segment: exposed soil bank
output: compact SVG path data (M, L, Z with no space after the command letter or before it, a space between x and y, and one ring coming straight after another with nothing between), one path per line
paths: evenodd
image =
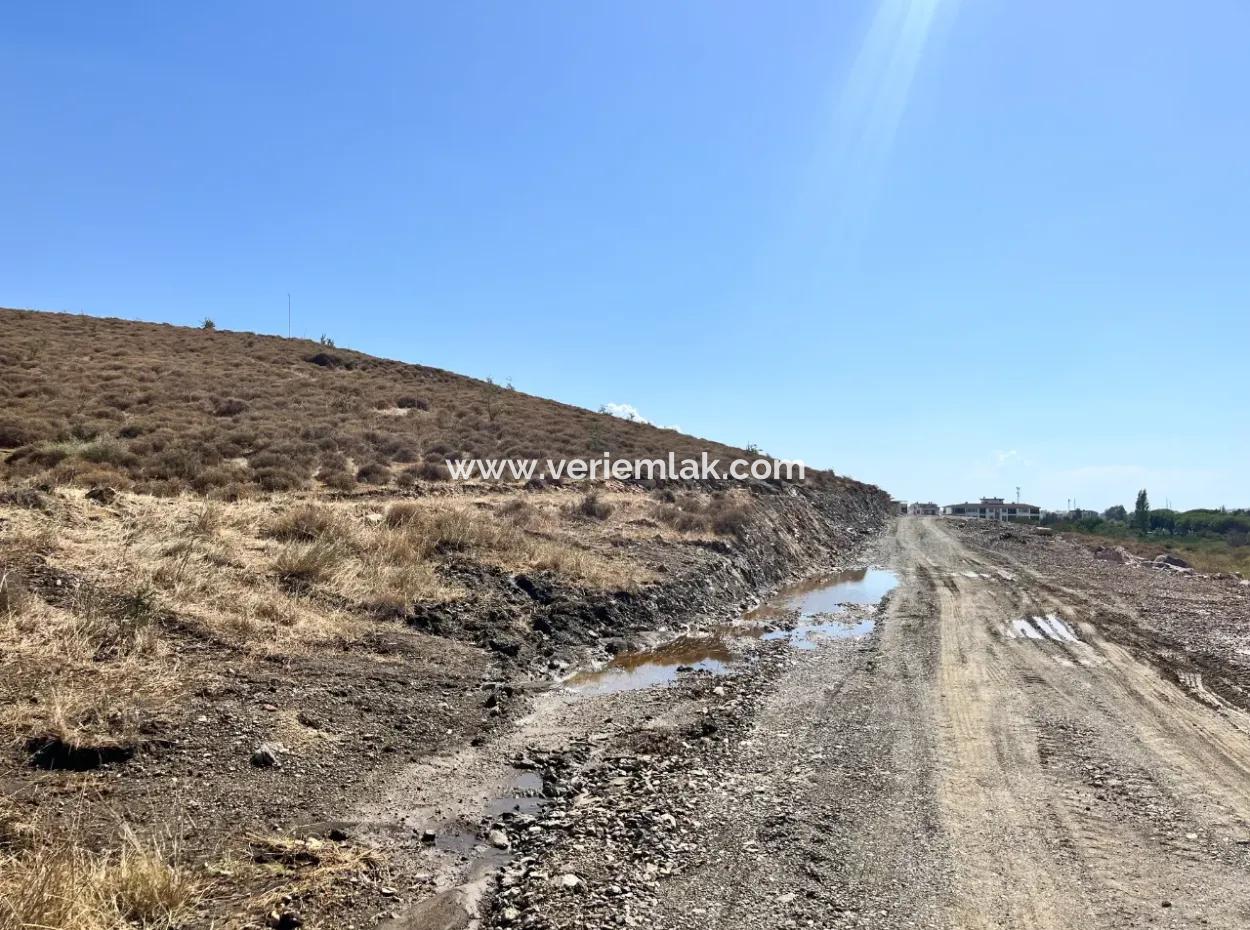
M392 861L420 864L418 874L407 879L414 904L396 911L395 928L469 927L484 919L495 926L549 927L541 909L549 887L576 901L594 874L608 883L606 895L594 891L599 916L624 927L655 901L648 888L672 873L679 847L667 833L676 829L683 777L699 766L717 770L731 767L731 738L747 731L781 675L794 667L799 657L834 642L846 645L850 657L869 649L881 603L898 579L889 571L860 568L826 574L782 588L759 607L741 614L734 622L705 623L645 649L619 654L601 669L580 671L532 700L529 713L492 741L410 767L390 784L379 803L368 805L356 827L393 846ZM646 875L641 883L613 849L622 836L645 844ZM566 872L545 861L570 840L595 862ZM620 837L594 825L630 825ZM635 811L639 788L648 799L645 811ZM537 788L538 798L517 792L522 784Z
M658 581L615 592L578 587L547 572L513 574L468 557L447 559L446 578L468 593L446 607L409 609L402 617L377 621L366 635L335 645L259 655L171 612L152 617L181 675L196 683L193 700L167 707L123 756L93 753L90 767L55 764L67 756L49 742L33 762L25 745L11 745L4 759L3 782L14 820L53 832L70 823L84 844L108 844L121 817L145 833L163 834L208 885L191 926L220 926L223 920L280 926L367 926L441 890L459 889L425 907L463 912L457 901L481 892L483 879L512 854L480 834L480 819L532 816L569 791L558 779L576 765L570 744L556 740L547 756L533 752L516 721L534 716L539 727L556 702L534 700L576 667L590 667L684 627L708 626L734 618L778 584L839 564L884 524L887 499L876 489L838 478L829 488L750 486L750 518L733 539L685 538L635 525L628 534L600 530L595 547L617 547ZM49 603L81 588L81 578L37 559L22 568L33 595ZM91 506L52 490L39 498L55 519L99 520ZM124 520L137 499L119 495L107 512ZM558 489L531 492L534 499L566 494ZM270 839L297 844L277 855Z

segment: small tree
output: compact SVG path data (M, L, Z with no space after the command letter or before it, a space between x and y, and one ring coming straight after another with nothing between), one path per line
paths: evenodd
M1149 501L1146 489L1141 489L1138 493L1136 500L1133 522L1134 527L1141 533L1144 534L1148 532L1150 528L1150 508Z
M200 329L212 331L216 329L215 322L211 318L205 317L200 324Z
M1110 521L1127 522L1128 515L1125 507L1121 505L1114 505L1103 512L1103 519Z

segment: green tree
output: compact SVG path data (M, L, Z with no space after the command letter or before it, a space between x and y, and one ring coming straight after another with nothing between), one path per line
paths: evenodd
M1103 516L1104 520L1112 521L1127 522L1128 516L1125 506L1120 505L1115 505L1104 511Z
M1144 534L1148 532L1150 527L1150 508L1149 501L1146 489L1141 489L1138 493L1136 500L1133 523L1135 528L1140 532Z

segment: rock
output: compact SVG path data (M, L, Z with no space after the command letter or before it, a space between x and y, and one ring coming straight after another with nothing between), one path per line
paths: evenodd
M395 888L388 886L384 886L379 889L380 894L384 897L394 897L398 894Z
M492 846L498 849L505 850L510 848L511 844L509 839L506 833L499 829L493 829L488 832L487 839Z
M490 649L501 654L515 659L520 653L523 645L517 640L490 639L487 645Z
M1170 553L1164 553L1155 557L1154 562L1157 565L1167 565L1182 568L1191 568L1190 564L1182 558Z
M575 890L582 886L583 882L579 877L571 873L566 873L561 875L558 881L560 886L565 889L571 890Z
M281 743L270 743L266 742L259 745L251 754L250 761L253 766L260 768L276 767L280 764L280 755L288 751Z
M276 930L295 930L303 925L302 919L297 912L290 910L275 910L270 913L269 918L269 925Z
M426 829L421 832L421 839L423 843L432 844L436 841L436 835L435 831Z
M1110 548L1101 546L1094 550L1094 558L1100 560L1113 562L1122 564L1126 561L1121 548Z

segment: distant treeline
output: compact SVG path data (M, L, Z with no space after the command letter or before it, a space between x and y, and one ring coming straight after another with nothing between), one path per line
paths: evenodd
M1250 543L1250 510L1199 509L1184 511L1165 509L1151 509L1130 512L1120 505L1108 509L1100 514L1092 511L1077 511L1070 514L1047 514L1043 519L1043 524L1107 536L1164 537L1196 537L1219 538L1234 546L1245 546Z

